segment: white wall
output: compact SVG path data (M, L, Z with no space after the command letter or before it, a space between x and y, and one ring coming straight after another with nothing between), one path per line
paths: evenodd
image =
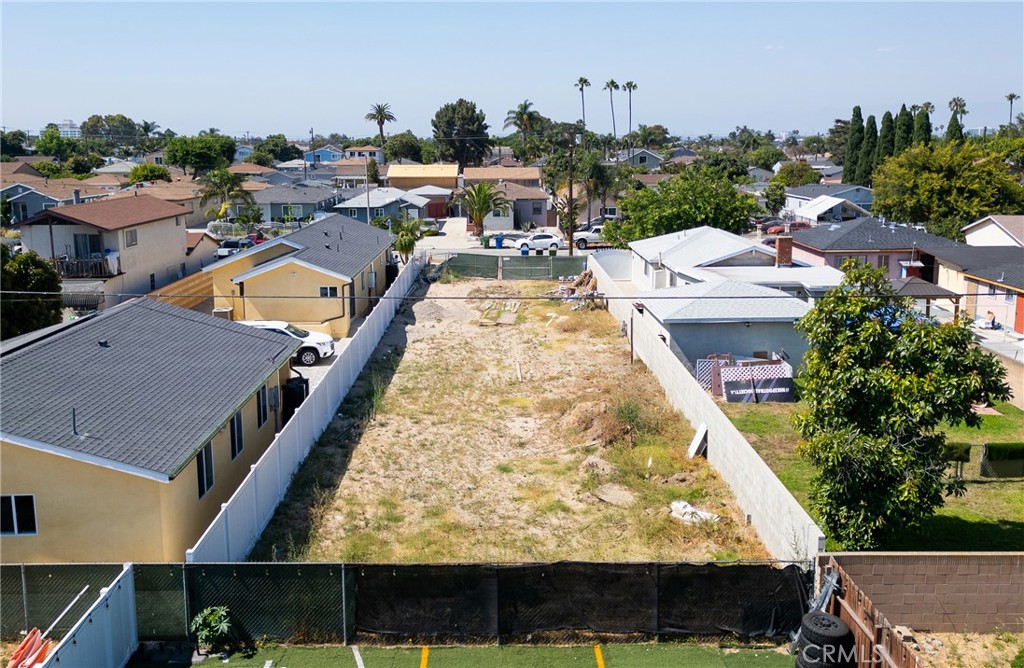
M825 537L820 529L701 386L664 342L657 337L658 331L652 319L634 317L630 299L614 299L620 295L617 286L602 266L599 253L588 257L588 264L598 281L598 289L607 295L609 312L625 325L628 333L632 321L632 342L635 353L658 378L670 403L687 417L695 428L706 424L708 432L708 460L731 488L739 505L749 517L753 527L773 558L785 560L810 560L825 547Z
M1020 244L1002 229L992 221L989 221L972 229L965 234L965 240L968 245L975 246L1019 246Z

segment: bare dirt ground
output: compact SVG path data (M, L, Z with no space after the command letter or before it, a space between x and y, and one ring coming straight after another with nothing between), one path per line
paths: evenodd
M309 456L251 558L326 561L411 562L505 562L561 560L721 560L766 558L767 554L737 508L729 490L709 465L685 455L693 429L667 405L657 382L639 362L631 365L628 345L605 310L572 310L567 302L518 298L541 295L556 284L525 281L462 280L435 284L401 310L336 419ZM688 526L669 516L669 504L677 498L722 516L720 521Z
M937 668L1006 668L1010 666L1014 658L1024 647L1024 635L1008 633L994 634L944 633L916 633L914 639L925 666Z

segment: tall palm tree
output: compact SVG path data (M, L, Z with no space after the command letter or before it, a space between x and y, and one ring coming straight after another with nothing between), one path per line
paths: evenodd
M929 101L925 101L927 102L922 103L920 107L921 110L930 115L934 113L935 109L934 105Z
M960 96L952 98L949 102L949 107L950 111L957 115L962 125L964 115L968 113L965 100Z
M918 112L921 108L921 105L916 104L912 104L910 108L909 109L911 116L916 116Z
M483 233L483 224L487 215L496 210L507 213L510 207L510 203L502 190L498 189L496 185L488 182L482 182L465 189L458 197L458 201L465 207L467 215L474 226L474 234L480 237Z
M612 95L614 90L619 90L620 88L619 84L613 79L611 79L606 82L602 90L608 90L611 109L611 114L613 126L613 137L617 136L615 123L614 104Z
M378 126L381 143L381 148L383 149L385 141L383 125L387 122L395 122L397 119L390 109L389 103L379 103L371 105L371 111L365 115L365 120L376 122Z
M403 263L407 264L412 253L415 247L415 243L423 237L422 223L419 219L410 217L407 210L403 210L401 218L392 222L391 232L396 236L394 245L395 249L399 254Z
M1020 95L1012 92L1008 94L1007 93L1006 98L1009 103L1010 107L1010 118L1009 122L1012 126L1013 122L1013 105L1016 100L1020 99Z
M531 108L534 104L528 100L525 100L514 109L508 111L505 119L503 128L515 127L522 134L523 154L523 159L527 160L527 136L534 128L540 117L540 113Z
M580 77L574 86L579 89L581 96L581 106L583 126L584 130L586 127L585 106L584 89L592 85L586 77Z
M632 134L632 111L631 102L632 92L638 88L637 84L632 81L628 81L623 85L623 89L627 91L628 99L628 133ZM632 158L633 142L631 138L630 143L630 153Z
M220 129L213 127L207 129L198 131L198 135L202 136L209 135L216 135L220 133Z
M148 137L156 132L161 126L160 126L154 122L144 120L138 124L140 134L145 137Z
M202 187L201 192L200 207L205 206L210 200L216 200L220 202L221 208L217 218L221 218L226 214L231 202L239 202L251 205L255 203L251 193L243 189L243 183L246 179L245 175L233 173L223 169L211 171L199 178L199 182Z

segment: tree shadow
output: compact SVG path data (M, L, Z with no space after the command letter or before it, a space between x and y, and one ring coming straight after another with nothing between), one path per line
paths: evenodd
M986 521L975 521L948 515L938 514L925 521L920 530L913 532L905 532L892 538L884 547L890 550L937 551L1019 551L1024 543L1024 522L1008 520Z

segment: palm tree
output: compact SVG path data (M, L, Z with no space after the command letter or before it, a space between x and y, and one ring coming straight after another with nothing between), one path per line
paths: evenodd
M622 87L627 91L628 99L628 133L632 133L632 115L631 100L632 92L639 87L632 81L627 81ZM631 139L630 144L630 153L632 157L633 144Z
M930 115L935 112L935 106L929 101L925 101L927 102L922 103L920 107L921 110Z
M474 226L474 234L482 236L484 219L493 211L509 212L510 204L502 190L498 189L495 184L482 182L465 189L458 197L458 201L465 207L467 215Z
M262 207L252 204L248 204L238 212L236 219L237 223L245 228L247 233L256 233L260 225L264 223Z
M218 218L223 218L227 213L231 202L240 202L250 205L255 203L251 193L243 189L242 185L247 177L243 175L230 172L223 169L211 171L199 178L199 182L202 186L201 193L200 207L204 206L211 200L218 200L221 204L219 212L215 212Z
M585 110L584 89L592 85L586 77L580 77L574 86L579 89L581 96L581 106L583 126L586 129Z
M522 134L523 152L523 159L526 160L527 146L527 134L532 131L540 117L540 113L531 108L534 104L528 100L525 100L514 109L508 111L505 119L503 128L515 127Z
M1007 94L1006 98L1009 103L1010 107L1010 119L1009 124L1012 125L1013 123L1013 107L1014 101L1018 100L1021 96L1015 93L1011 93Z
M620 88L619 84L613 79L611 79L604 84L603 90L608 90L611 109L611 113L613 126L613 137L617 136L615 123L614 104L612 95L614 90L619 90Z
M202 136L209 135L215 135L220 133L219 128L211 127L207 129L198 131L198 135Z
M403 210L402 215L400 219L392 222L391 232L396 236L394 245L395 249L399 254L403 263L407 264L418 240L422 238L423 234L421 222L418 218L410 218L408 210Z
M916 116L918 112L921 108L921 106L917 104L912 104L910 108L909 109L911 116Z
M964 115L968 113L965 100L961 97L954 97L949 102L949 107L950 111L957 115L962 125Z
M371 105L371 111L365 115L365 120L372 121L378 125L381 144L382 150L385 142L384 131L384 124L387 122L396 122L396 116L391 112L389 103L379 103Z
M155 133L161 126L160 126L154 122L144 120L138 124L140 134L144 137L148 137Z

